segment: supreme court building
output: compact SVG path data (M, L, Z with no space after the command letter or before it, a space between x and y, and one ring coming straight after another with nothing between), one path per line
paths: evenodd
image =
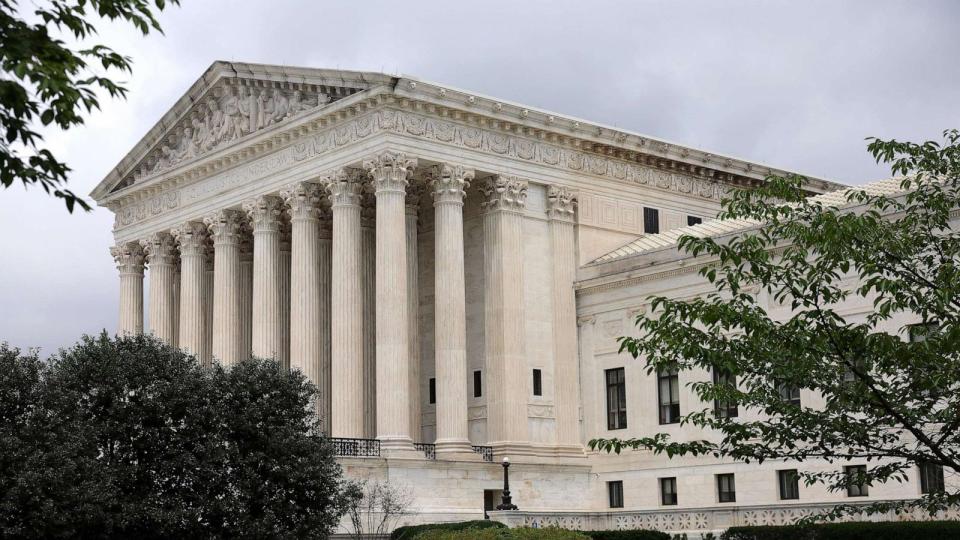
M520 511L494 513L505 522L597 529L638 527L697 533L737 524L780 524L852 495L789 483L782 473L799 467L790 463L740 464L706 457L673 459L644 452L599 455L585 448L590 438L647 436L663 431L678 437L703 436L697 429L675 423L675 416L703 406L683 379L663 381L618 349L617 337L630 334L650 295L693 296L709 289L689 257L676 252L680 233L732 234L739 225L712 221L726 192L759 185L772 168L408 77L373 73L215 62L92 192L97 202L116 213L113 254L120 274L120 333L149 332L198 356L203 363L233 364L253 355L272 358L302 372L320 387L319 414L348 475L384 479L409 487L415 495L413 522L480 518L495 504L502 481L501 457L511 458L511 488ZM920 481L872 487L867 500L918 496ZM806 185L811 195L827 194L843 187L813 178ZM795 399L817 400L800 392Z

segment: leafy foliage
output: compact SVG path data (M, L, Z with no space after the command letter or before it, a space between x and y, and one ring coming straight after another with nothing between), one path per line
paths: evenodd
M413 538L417 540L587 540L591 538L584 533L554 527L540 528L520 527L518 528L472 528L453 530L438 528L431 528L419 533Z
M751 219L758 225L731 238L681 237L680 248L710 264L699 271L715 291L689 301L658 297L651 300L651 316L638 318L639 337L621 338L621 350L644 360L648 371L675 366L682 370L721 370L736 376L736 385L695 382L690 385L703 402L734 402L759 414L734 419L718 417L710 409L692 410L681 421L717 435L704 440L677 441L664 434L628 440L602 439L591 441L591 447L618 452L625 448L646 448L669 456L705 454L750 462L778 459L870 462L865 474L849 478L844 471L800 472L806 484L821 482L833 490L844 490L849 484L906 481L908 471L922 462L960 474L960 236L951 221L960 204L960 132L945 131L945 142L913 143L872 139L868 147L876 160L891 164L894 175L902 175L901 193L885 195L851 188L844 204L831 206L805 196L799 177L771 177L763 189L737 192L724 203L720 219ZM864 509L869 513L919 505L932 513L960 501L960 492L948 486L947 492L933 492L916 501L872 504ZM781 398L783 388L805 388L817 403L795 403ZM868 313L863 318L845 318L837 308L845 302L865 303ZM762 300L787 310L788 316L771 316ZM840 505L828 515L860 511Z
M882 522L878 523L862 522L819 524L803 526L759 526L730 528L721 536L721 540L950 540L960 537L960 522Z
M272 361L252 360L229 369L200 367L195 358L146 336L110 338L105 335L88 337L48 362L0 344L0 537L299 537L328 535L346 509L345 484L329 443L320 435L318 422L308 406L316 389L298 373L288 373Z
M670 535L662 532L638 529L633 530L617 530L595 531L580 531L584 534L588 536L593 540L670 540Z
M86 0L49 0L32 3L34 23L21 18L16 0L0 0L0 134L0 185L6 188L18 181L27 186L38 184L48 193L64 200L68 211L72 212L75 206L90 210L85 201L64 187L70 168L42 146L42 137L35 129L36 122L66 129L84 124L83 114L100 108L98 90L112 97L125 97L127 88L104 75L112 71L131 73L131 59L102 44L72 47L50 33L54 28L80 42L98 35L90 17L112 20L125 20L146 36L151 30L163 33L155 15L169 4L178 4L179 0Z
M456 531L468 529L501 528L507 528L504 524L496 521L488 520L474 520L476 521L454 522L416 525L400 527L393 530L390 536L390 540L410 540L420 533L430 529L438 529L450 531Z

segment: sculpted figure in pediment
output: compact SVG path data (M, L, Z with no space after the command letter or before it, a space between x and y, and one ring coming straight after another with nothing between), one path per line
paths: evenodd
M238 96L236 88L230 87L225 97L222 105L224 120L220 132L217 137L218 141L232 140L240 137L243 133L244 117L241 111L241 98Z
M271 112L267 118L266 125L269 125L283 120L288 115L290 104L289 100L279 89L273 89L267 108Z

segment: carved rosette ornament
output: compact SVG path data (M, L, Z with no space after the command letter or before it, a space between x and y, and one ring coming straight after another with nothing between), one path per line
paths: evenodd
M224 209L216 212L204 218L204 222L209 229L214 245L239 245L243 237L245 217L242 211L228 209Z
M441 164L433 167L430 174L430 180L435 204L453 203L462 205L466 190L475 177L475 171L459 165Z
M372 185L375 192L390 191L404 193L408 183L408 176L417 165L417 159L408 157L405 153L399 153L387 151L364 161L363 166L370 176Z
M176 243L172 235L166 232L153 233L147 238L140 241L148 265L173 265L177 260L177 250Z
M527 195L528 181L515 176L507 175L495 175L485 179L480 190L485 199L481 204L482 209L489 212L497 210L519 212L524 212Z
M340 168L323 178L323 183L329 196L332 207L341 206L356 206L360 205L362 192L362 186L360 174L355 169Z
M264 195L243 203L243 209L249 217L254 232L273 231L279 231L283 212L283 200L279 197L272 195Z
M317 184L309 182L299 182L281 191L280 196L287 205L290 219L295 221L300 220L315 220L320 218L321 209L321 205L323 198L323 190L321 186Z
M547 199L548 205L547 213L550 218L556 220L560 220L573 222L575 219L575 210L577 203L576 194L566 187L554 186L552 185L548 187Z
M207 242L207 228L203 223L192 221L183 224L171 231L172 235L179 246L181 255L202 255L206 252Z
M119 244L110 248L110 252L114 259L121 274L142 274L144 269L145 256L143 248L140 244L131 242L132 243Z

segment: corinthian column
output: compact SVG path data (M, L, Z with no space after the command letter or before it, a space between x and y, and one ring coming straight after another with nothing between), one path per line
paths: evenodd
M525 333L523 273L523 237L522 228L528 182L512 176L499 175L486 179L480 188L486 200L481 205L484 212L485 351L489 390L487 401L487 428L488 442L498 451L521 455L529 445L527 422L527 364L525 354Z
M240 246L243 227L243 214L236 210L222 210L204 219L213 239L215 255L214 260L214 273L213 296L214 309L212 322L213 330L212 356L226 366L234 365L244 359L241 347L241 311Z
M265 195L244 203L243 207L249 217L253 230L254 253L253 292L252 352L255 357L278 359L281 349L281 285L280 232L282 208L282 200L277 196Z
M376 295L376 260L375 197L365 189L361 199L361 280L363 320L363 425L364 437L372 438L376 436L376 406L377 401L376 368L376 313L375 309Z
M206 228L201 222L188 222L174 229L172 233L179 246L181 263L179 334L179 347L200 358L203 348L203 342L205 334L203 296L205 272Z
M214 277L214 261L215 253L212 244L209 239L205 248L205 255L203 289L202 294L204 311L203 315L204 319L204 336L201 351L199 356L202 363L207 366L212 365L213 355L213 326L214 304L213 299Z
M468 429L464 258L463 223L463 201L466 189L474 176L474 171L461 166L444 164L435 168L431 180L435 210L435 356L437 388L437 453L452 452L471 453Z
M332 253L335 263L332 268L332 304L337 308L337 316L332 319L332 379L337 381L332 390L331 432L334 437L363 437L363 312L361 278L360 183L357 175L342 168L327 179L326 188L331 198L333 226Z
M410 434L409 403L409 374L408 326L405 199L408 175L416 165L416 161L401 153L385 152L365 162L364 166L370 174L376 197L376 323L377 437L386 450L413 450Z
M173 237L166 232L152 234L148 239L141 240L150 274L150 298L149 317L151 333L161 340L168 344L174 344L176 315L174 311L175 305L175 276L176 246Z
M319 335L320 349L318 379L317 384L320 394L317 404L317 413L324 433L331 433L332 398L332 341L331 337L332 315L331 295L332 291L332 227L329 200L325 200L320 213L319 248L319 279L320 283L319 296L320 309L318 326L313 330Z
M290 289L291 293L290 316L290 369L301 371L308 379L319 387L321 352L322 345L320 292L321 286L320 234L319 215L322 191L317 184L302 182L280 192L289 208L292 241Z
M556 431L556 445L577 453L582 453L579 425L579 389L576 310L574 287L576 262L574 225L576 197L566 188L550 186L548 190L548 212L552 255L553 285L553 336Z
M292 248L290 227L288 222L285 218L281 224L280 243L279 253L280 257L279 275L280 309L279 325L280 345L277 356L278 363L286 369L290 368L290 344L291 276L291 252Z
M411 185L408 189L406 199L406 236L408 332L409 370L409 387L408 400L410 408L410 430L411 438L415 441L421 440L422 425L420 382L420 366L421 360L419 336L419 288L418 239L419 209L423 189L423 185Z
M117 334L122 336L143 333L143 295L144 255L142 247L136 243L127 243L111 247L110 251L115 260L120 276L120 304Z
M250 358L252 354L252 315L253 267L253 246L249 228L245 227L241 237L240 248L240 349L242 361Z

